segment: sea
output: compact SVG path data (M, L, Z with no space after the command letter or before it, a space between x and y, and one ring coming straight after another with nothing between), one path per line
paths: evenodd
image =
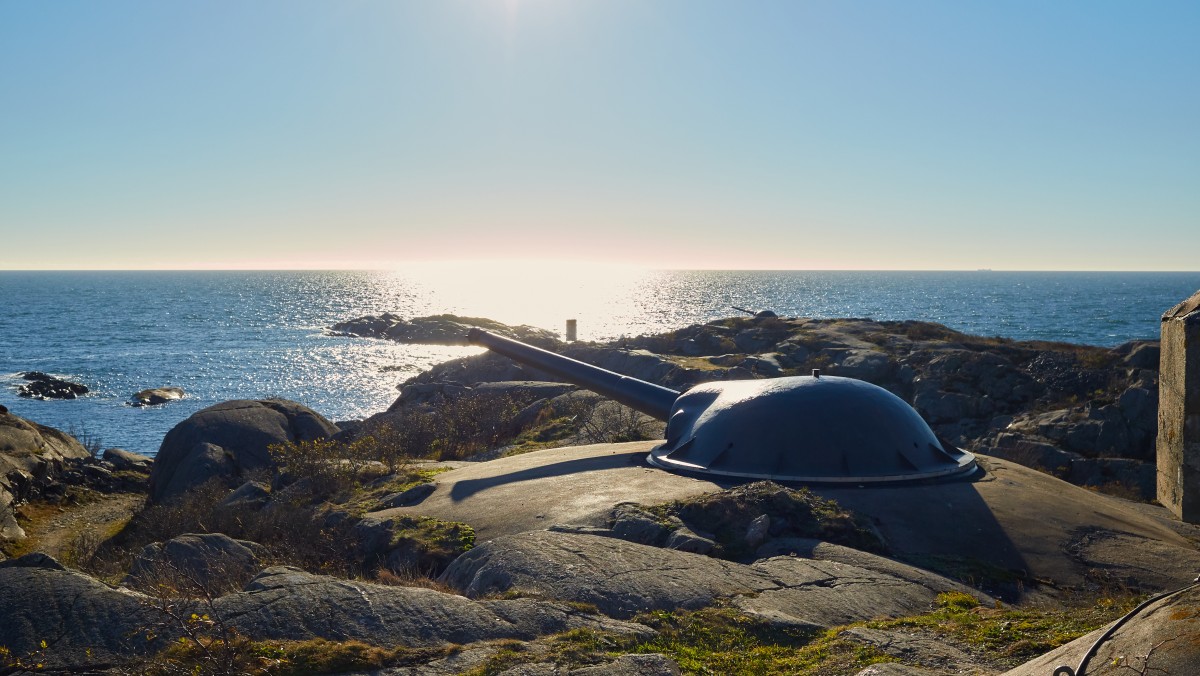
M478 348L396 344L384 340L339 336L328 329L335 322L388 311L407 318L444 313L488 318L563 332L566 319L577 319L580 340L601 340L659 332L751 311L771 310L783 316L929 320L972 334L1114 346L1130 340L1157 338L1160 314L1200 288L1200 272L942 272L650 270L617 266L532 262L495 264L413 265L390 271L0 271L0 403L16 415L72 433L97 446L155 455L166 431L199 409L229 399L280 397L304 403L333 421L363 418L386 409L397 395L397 385L439 362L480 352ZM40 401L18 398L19 372L41 371L87 385L92 392L74 401ZM184 400L142 409L128 405L133 392L160 386L179 386L187 393Z

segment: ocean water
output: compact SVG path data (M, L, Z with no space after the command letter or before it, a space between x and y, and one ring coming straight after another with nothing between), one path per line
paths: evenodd
M399 383L438 362L480 351L470 347L405 346L378 340L333 336L325 328L344 319L388 311L410 317L447 312L562 330L566 318L578 319L580 339L604 339L662 331L737 313L732 306L796 316L928 320L974 334L1113 346L1132 339L1157 338L1160 313L1200 288L1200 273L1139 273L650 271L630 268L529 264L501 266L413 266L402 271L214 272L0 272L0 402L17 415L84 436L104 446L154 454L167 430L200 408L229 399L279 396L304 403L333 420L361 418L385 409L396 398ZM73 401L32 401L16 397L17 372L40 370L88 385L93 393ZM183 387L187 399L157 407L135 408L127 404L134 391L168 385Z

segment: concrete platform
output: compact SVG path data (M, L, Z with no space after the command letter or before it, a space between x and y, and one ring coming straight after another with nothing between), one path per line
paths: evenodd
M554 524L604 525L610 509L619 502L661 503L720 490L728 485L674 474L649 466L644 459L655 442L630 442L549 449L473 464L436 476L437 489L418 505L376 512L371 515L386 515L396 513L419 514L468 523L474 527L479 541L547 527Z
M1200 529L1180 523L1161 507L1136 504L1090 491L1013 463L980 455L979 461L986 473L976 480L883 487L813 487L813 491L869 517L895 556L914 562L935 561L989 574L1010 572L1014 578L1038 582L1041 592L1092 587L1098 583L1130 585L1144 589L1165 590L1190 582L1200 570ZM644 458L656 442L632 442L551 449L465 466L438 476L436 490L418 505L387 510L373 515L420 514L472 524L480 542L502 535L546 528L556 523L604 526L609 509L619 502L657 504L715 491L734 485L670 473L647 465Z

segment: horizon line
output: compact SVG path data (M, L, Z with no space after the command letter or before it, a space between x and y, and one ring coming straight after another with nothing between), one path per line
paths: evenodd
M1145 273L1168 274L1200 274L1200 270L1097 269L1005 268L782 268L766 267L762 268L718 267L661 267L614 263L587 263L573 262L567 264L575 266L629 268L647 271L666 272L684 271L689 272L952 272L975 273ZM0 273L25 272L51 273L58 272L262 272L396 272L408 267L453 267L476 266L483 268L504 265L528 264L554 266L564 265L563 261L533 262L501 261L441 262L409 262L390 267L209 267L155 268L0 268Z

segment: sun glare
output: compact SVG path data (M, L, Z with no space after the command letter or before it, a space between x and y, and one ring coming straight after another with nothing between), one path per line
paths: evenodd
M652 271L647 268L629 265L583 262L536 260L491 260L418 263L396 265L393 274L398 282L437 296L434 304L457 314L486 317L513 324L527 324L560 330L566 319L580 319L582 338L591 330L598 330L597 317L590 321L580 313L598 312L606 317L620 311L621 299L627 299L631 289L643 284Z

